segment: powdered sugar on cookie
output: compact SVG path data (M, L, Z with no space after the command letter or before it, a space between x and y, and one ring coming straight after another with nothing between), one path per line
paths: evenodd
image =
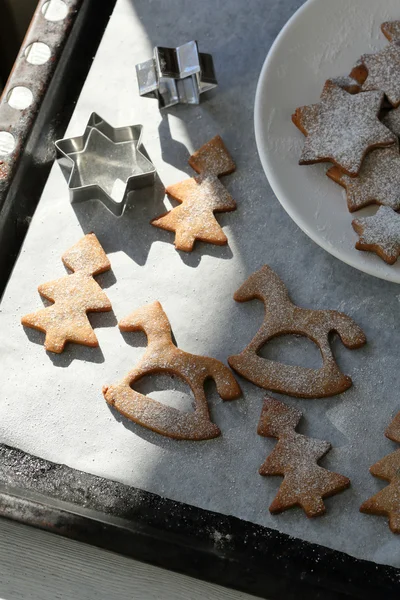
M392 145L396 140L395 136L378 120L378 114L384 97L382 92L371 92L359 94L350 94L328 80L322 93L317 116L314 123L308 118L308 129L306 139L299 164L313 164L319 162L332 162L338 166L349 176L356 176L359 172L365 155L374 148Z
M374 252L389 264L394 264L400 254L400 215L394 211L389 207L381 206L374 216L356 219L352 223L353 228L360 236L356 244L356 249Z
M356 211L366 206L373 204L388 206L396 210L400 209L400 154L397 145L391 147L382 149L377 149L369 153L364 160L358 178L352 178L346 175L337 167L333 167L327 171L327 176L345 188L346 192L348 207L350 212Z

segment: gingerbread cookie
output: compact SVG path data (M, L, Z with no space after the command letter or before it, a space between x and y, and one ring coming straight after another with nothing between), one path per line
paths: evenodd
M395 533L400 533L400 449L385 457L373 465L370 469L371 474L390 483L384 488L362 504L360 508L361 512L368 514L385 516L389 517L389 527ZM390 439L400 444L400 412L385 431L385 435Z
M359 94L350 94L328 80L324 87L319 104L309 106L307 112L304 106L298 109L291 118L296 125L306 113L308 122L305 127L306 139L300 159L299 164L304 165L322 162L333 162L348 175L353 177L358 175L365 155L374 148L389 146L396 141L395 136L378 120L378 114L382 104L384 96L382 92L371 92Z
M389 129L398 137L400 137L400 106L398 108L391 110L383 117L382 121L385 126Z
M354 69L351 75L361 83L362 80L360 76L365 79L361 86L363 91L374 91L376 90L384 92L391 105L394 107L400 106L400 45L393 43L387 46L382 50L374 54L366 54L362 56L360 60L366 71L367 77L365 78L365 71L360 70L358 75Z
M346 348L360 348L366 341L365 335L351 318L340 312L329 310L312 310L300 308L291 302L285 285L269 266L265 265L258 271L249 277L234 295L234 299L239 302L245 302L254 299L258 299L264 302L266 313L263 323L253 339L241 353L228 359L229 365L243 377L262 388L297 397L314 398L332 396L347 390L352 384L352 379L341 372L333 356L328 337L330 332L337 332ZM320 348L323 364L320 369L313 369L297 366L292 366L260 357L257 353L272 338L286 334L290 334L306 336Z
M327 454L331 447L329 442L313 439L297 433L295 430L302 416L302 412L271 397L267 397L264 403L258 427L258 434L265 437L277 438L278 442L273 451L267 458L258 471L262 476L280 475L285 478L269 508L271 513L276 514L294 506L300 506L308 517L315 517L323 514L326 510L323 498L334 495L349 487L351 481L346 477L323 468L317 464L320 459Z
M175 233L175 247L180 250L189 252L193 250L194 242L198 240L219 245L227 244L227 239L213 213L232 211L236 209L236 203L219 180L218 177L231 173L235 170L235 166L220 136L216 136L204 145L189 158L189 163L196 172L200 173L199 177L188 179L176 184L167 187L166 191L169 196L181 204L177 207L151 221L152 225Z
M359 235L359 239L356 243L355 247L359 250L374 252L388 264L394 264L400 254L400 215L391 208L382 205L374 216L360 218L352 221L353 228Z
M39 286L38 291L45 298L53 303L52 305L22 317L21 322L24 326L39 330L46 334L45 343L45 350L60 354L64 349L66 342L72 342L93 347L98 346L98 341L87 316L87 312L102 312L111 310L111 304L106 295L92 276L110 270L110 264L108 259L95 235L92 233L87 235L65 253L62 257L63 262L74 273Z
M350 74L346 76L340 76L328 79L328 81L344 90L345 91L351 94L356 94L361 91L361 87L358 81L354 79Z
M386 38L391 42L396 42L400 41L400 21L391 21L382 23L381 29Z
M208 405L204 390L204 382L209 379L214 379L218 393L223 400L233 400L240 396L241 390L230 370L222 363L215 359L190 354L179 349L173 344L169 321L159 301L135 311L119 323L120 331L144 331L148 339L148 348L138 365L128 373L126 377L116 384L102 388L107 403L114 407L127 418L153 431L172 438L198 441L214 438L220 435L220 430L210 419ZM146 375L165 372L179 377L188 384L194 395L195 409L193 413L184 412L163 404L135 391L131 386Z
M364 160L358 178L352 178L342 172L339 168L335 166L329 169L326 174L334 181L346 189L347 202L349 211L354 212L366 206L373 204L388 206L396 210L400 209L400 154L397 145L387 148L377 149L367 155Z

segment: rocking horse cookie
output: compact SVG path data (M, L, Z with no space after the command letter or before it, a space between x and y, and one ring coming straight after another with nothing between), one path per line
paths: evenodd
M135 311L119 323L120 331L144 331L148 339L148 348L138 365L125 376L118 384L103 387L103 393L107 402L127 418L162 435L177 439L197 441L211 439L220 436L220 430L210 419L208 404L204 390L204 382L209 379L214 379L218 393L223 400L233 400L240 396L241 390L232 373L225 365L216 359L190 354L179 349L173 343L169 321L159 302L154 302ZM194 396L195 408L194 412L184 412L163 404L137 392L131 386L143 376L163 372L178 376L190 386Z
M352 379L341 372L333 356L329 341L329 333L334 332L338 333L344 345L349 349L360 348L366 341L364 333L351 318L342 313L331 310L311 310L298 307L291 302L285 285L269 266L265 265L258 271L249 277L234 295L234 299L239 302L245 302L254 299L258 299L264 302L266 313L263 324L247 347L239 354L228 358L229 365L247 380L262 388L301 398L316 398L332 396L343 392L352 385ZM290 334L306 336L320 348L323 364L320 370L288 365L261 357L257 354L264 344L273 338L284 334Z

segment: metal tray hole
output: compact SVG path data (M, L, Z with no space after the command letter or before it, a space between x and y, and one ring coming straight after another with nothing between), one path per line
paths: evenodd
M26 59L30 64L35 65L41 65L46 63L49 59L51 55L51 51L50 47L46 44L42 42L35 42L27 46L24 53Z
M47 2L45 2L42 8L42 12L46 20L53 21L57 21L65 19L68 13L68 8L63 0L50 0Z
M5 156L9 154L14 150L15 146L15 140L14 136L10 133L5 131L0 131L0 156Z
M9 93L7 97L7 101L10 106L15 109L22 110L28 108L32 104L33 100L33 95L30 89L24 86L15 86Z

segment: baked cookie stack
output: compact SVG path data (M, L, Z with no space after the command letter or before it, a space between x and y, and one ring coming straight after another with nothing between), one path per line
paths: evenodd
M381 29L390 43L382 50L374 54L366 54L361 57L348 76L329 79L324 86L319 103L297 108L292 117L292 121L306 137L299 164L306 165L322 162L334 163L326 172L328 177L345 188L349 212L353 212L372 204L381 206L374 216L355 219L352 224L359 237L355 248L374 252L389 264L394 264L400 253L400 217L397 213L400 209L400 155L399 148L400 126L400 21L382 23Z

